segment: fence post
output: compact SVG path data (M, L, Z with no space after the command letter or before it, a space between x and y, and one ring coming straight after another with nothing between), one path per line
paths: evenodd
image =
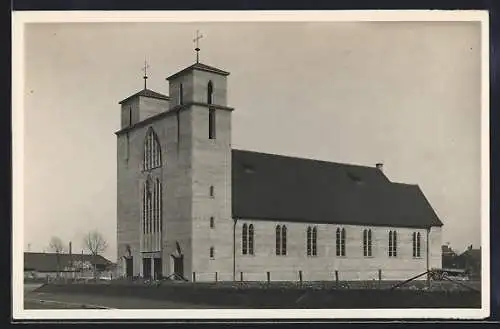
M218 282L218 272L215 272L215 282Z
M197 273L193 272L193 282L196 282L196 274Z
M269 285L270 281L270 273L268 270L267 275L267 282Z
M335 280L336 286L338 289L339 281L339 277L338 270L335 270Z
M243 272L240 272L240 281L243 281Z
M302 270L299 270L299 278L300 284L302 284L303 278L302 274Z

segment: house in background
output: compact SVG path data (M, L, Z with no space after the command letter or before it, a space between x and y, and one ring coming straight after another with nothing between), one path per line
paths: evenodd
M467 250L462 253L456 257L456 262L459 268L465 269L469 275L471 279L479 279L481 276L481 248L477 249L473 249L473 245L470 245Z
M448 269L460 269L465 271L471 279L479 279L481 275L481 248L475 250L471 244L465 251L459 254L454 251L449 245L442 245L442 258L443 268Z
M46 279L59 277L68 278L92 277L94 264L99 275L108 275L114 270L114 263L99 255L95 256L90 254L53 253L52 253L24 252L24 279Z
M447 245L442 245L442 267L445 268L458 268L458 265L456 260L457 256L457 253L451 248L450 248L449 244L445 244Z

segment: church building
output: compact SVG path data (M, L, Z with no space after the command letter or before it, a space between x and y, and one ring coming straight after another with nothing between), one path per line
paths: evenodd
M195 63L168 77L169 96L147 89L145 73L144 89L121 101L121 128L117 133L117 226L118 262L122 276L152 278L166 277L191 281L241 281L356 280L402 280L441 266L441 222L418 186L392 182L384 174L382 164L363 166L299 158L233 149L231 145L231 122L234 109L227 104L228 72L202 63L197 59Z

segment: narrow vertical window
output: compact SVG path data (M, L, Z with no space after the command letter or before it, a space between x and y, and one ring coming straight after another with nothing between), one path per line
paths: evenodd
M159 179L157 180L158 186L158 223L159 221L158 227L158 231L161 232L162 232L162 185L160 180Z
M245 255L246 255L248 251L247 247L248 248L247 244L248 242L248 228L246 223L244 223L242 229L242 254Z
M412 235L412 254L414 258L417 257L416 239L416 232L413 232Z
M210 217L210 228L214 228L214 217L212 217L214 216Z
M129 126L132 126L133 125L132 116L132 108L130 105L129 109L128 114L129 112Z
M397 255L397 232L395 231L390 231L389 234L389 257L396 257Z
M287 253L287 227L284 225L283 224L281 231L281 237L282 241L281 246L281 251L282 255L286 255Z
M281 255L281 229L280 225L277 225L275 230L276 238L276 255Z
M142 208L142 221L143 219L142 228L143 234L147 233L146 232L146 223L147 217L146 219L147 213L147 190L146 183L144 183L143 185L143 189Z
M416 253L417 257L421 257L421 237L420 232L417 233L416 246L416 251L417 251Z
M182 82L179 86L179 103L181 106L184 102L183 101L183 85Z
M393 231L389 231L389 248L388 253L389 257L392 257L393 255Z
M148 227L147 233L151 233L152 229L152 223L153 205L153 200L151 191L149 191L148 194L148 219L147 223ZM151 187L152 186L148 187L151 188Z
M207 87L207 102L208 104L212 104L213 98L213 86L212 81L209 81Z
M254 253L254 228L253 224L250 224L248 228L248 253L251 255L255 254Z
M153 129L149 128L145 138L144 147L143 170L150 170L157 167L161 167L161 147L157 136Z
M393 233L393 257L397 257L397 233L395 230Z
M368 248L367 253L368 251L368 256L371 257L372 255L372 233L371 229L369 229L367 235L367 240Z
M308 227L307 230L307 238L306 242L307 246L306 245L307 251L307 255L310 256L311 256L312 250L311 246L312 242L312 231L311 227Z
M345 228L342 228L341 235L341 256L345 257L346 255L346 232Z
M210 258L214 258L214 247L210 247L210 253L209 251L210 255Z
M367 229L363 230L363 255L364 257L368 256L368 244Z
M312 231L312 254L313 256L317 256L317 227L314 227Z
M148 233L148 229L149 211L149 192L148 181L146 181L145 184L145 214L144 218L145 224L145 234Z
M215 109L209 109L209 139L215 139L216 128L216 124Z
M341 256L341 247L340 249L341 243L341 232L340 228L337 228L336 233L336 256Z
M156 232L156 228L157 216L156 218L157 212L157 186L156 181L153 187L152 208L152 230L150 230L154 233Z
M212 197L213 199L214 195L214 186L210 186L209 190L209 194L211 198Z

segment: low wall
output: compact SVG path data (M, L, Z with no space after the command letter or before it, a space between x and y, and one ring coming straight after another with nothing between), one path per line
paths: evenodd
M251 284L222 284L184 283L173 282L159 285L150 285L127 283L116 283L86 284L82 283L64 284L47 284L37 290L44 292L82 294L96 294L112 296L167 300L180 302L210 305L214 307L221 306L235 306L243 308L332 308L336 309L355 308L481 308L481 295L478 291L466 290L432 290L428 291L416 289L362 289L358 288L344 289L336 289L318 285L298 286L259 283Z

